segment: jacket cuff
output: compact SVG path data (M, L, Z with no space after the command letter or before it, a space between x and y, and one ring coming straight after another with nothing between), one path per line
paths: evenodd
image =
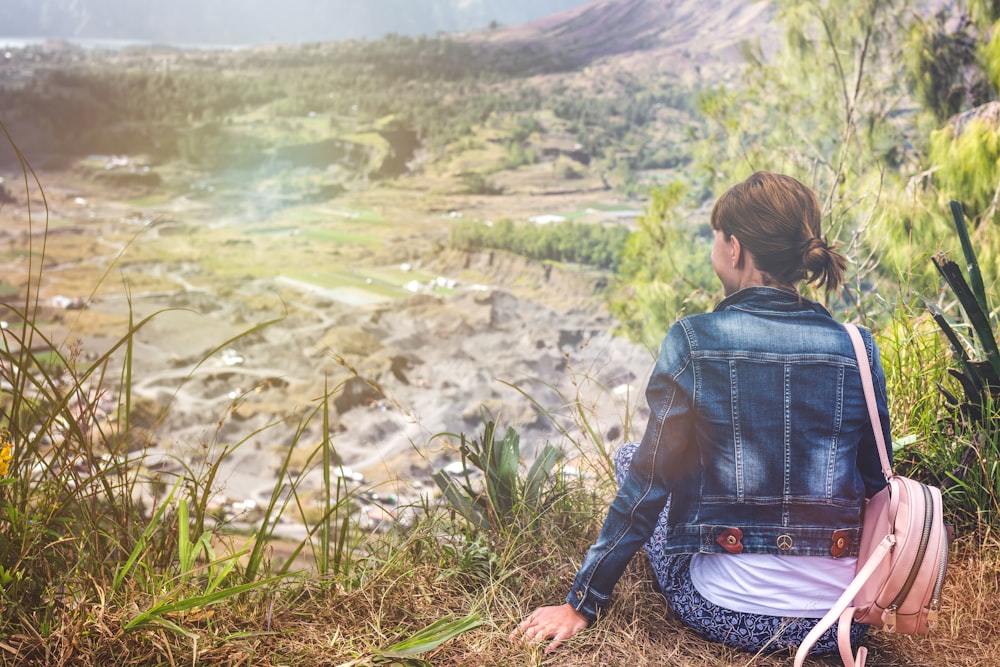
M591 588L577 584L574 584L566 598L566 602L587 619L590 624L594 624L603 613L607 607L609 602L609 596L605 596L598 593Z

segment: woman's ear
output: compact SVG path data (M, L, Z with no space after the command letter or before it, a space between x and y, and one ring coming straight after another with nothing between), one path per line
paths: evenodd
M730 237L732 252L732 264L733 268L740 268L743 261L743 253L741 244L737 236L733 235Z

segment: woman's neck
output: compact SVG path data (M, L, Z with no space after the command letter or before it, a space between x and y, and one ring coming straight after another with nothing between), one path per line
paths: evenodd
M732 289L727 292L727 296L743 289L761 286L774 288L784 290L793 293L797 293L796 285L791 284L785 284L773 278L770 274L763 272L752 266L749 266L740 272L739 279Z

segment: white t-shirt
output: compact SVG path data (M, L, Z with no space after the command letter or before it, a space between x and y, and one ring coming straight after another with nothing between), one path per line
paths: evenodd
M763 554L694 554L690 566L692 582L702 596L715 604L734 611L785 617L820 618L829 610L854 578L857 558L852 557L838 558L799 556L794 557Z

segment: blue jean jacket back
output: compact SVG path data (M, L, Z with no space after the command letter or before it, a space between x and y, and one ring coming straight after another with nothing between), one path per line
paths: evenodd
M592 621L607 604L613 588L631 557L650 536L668 500L668 533L662 546L665 553L757 553L838 557L857 555L864 500L885 486L852 345L845 329L820 305L781 289L751 286L724 299L712 313L685 317L669 328L646 390L650 414L645 434L594 545L589 549L566 600ZM891 457L885 378L877 347L868 331L862 330L874 378L879 413Z

